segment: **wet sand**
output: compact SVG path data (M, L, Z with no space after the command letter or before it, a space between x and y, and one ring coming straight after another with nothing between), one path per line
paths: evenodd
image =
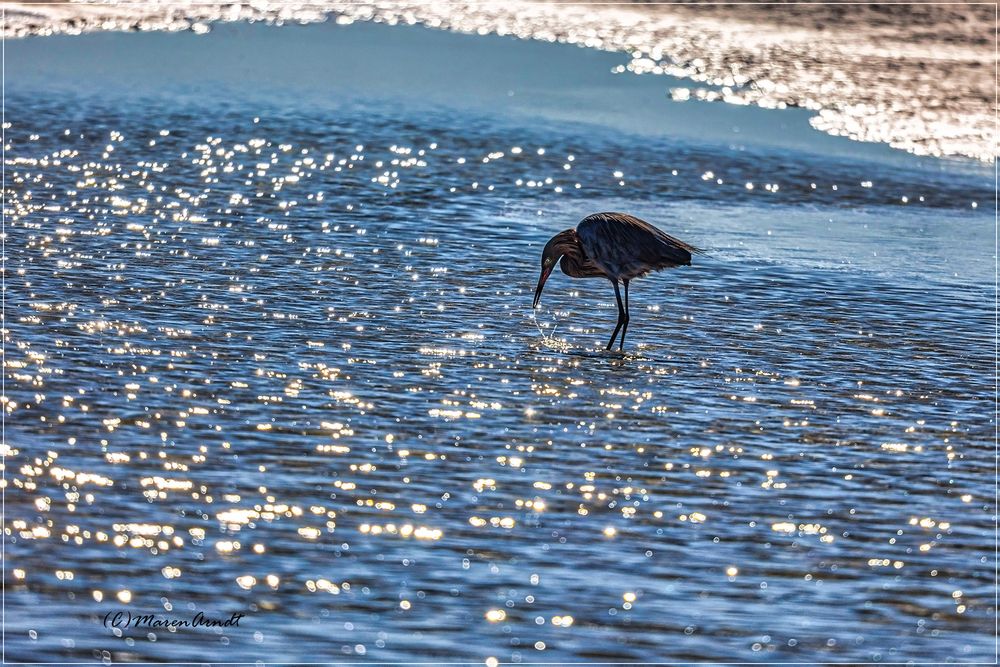
M812 111L812 125L830 134L886 144L921 155L967 157L990 163L994 158L994 9L984 5L833 5L825 4L742 6L683 4L574 5L541 2L465 3L400 2L380 5L329 1L242 5L171 3L168 8L154 3L104 6L7 4L7 36L102 30L210 30L214 21L257 20L282 23L326 20L413 23L474 34L495 33L628 53L632 58L620 71L663 73L692 80L691 84L663 86L676 99L694 98L781 108L795 105Z

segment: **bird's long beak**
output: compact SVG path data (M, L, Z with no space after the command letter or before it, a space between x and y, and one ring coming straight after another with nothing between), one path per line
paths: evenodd
M551 273L552 269L542 269L536 289L533 304L533 308L537 308L539 303L543 288L546 281Z

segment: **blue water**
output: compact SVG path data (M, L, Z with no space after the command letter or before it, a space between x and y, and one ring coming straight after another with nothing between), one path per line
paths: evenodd
M788 661L815 662L986 661L994 656L993 537L993 176L976 165L925 160L812 132L803 114L667 101L662 80L609 75L614 54L409 28L316 25L307 27L227 26L210 34L98 35L8 42L6 201L6 656L7 660L204 661ZM534 316L530 308L542 243L590 212L627 210L708 251L692 265L635 282L626 354L603 352L617 312L609 283L554 275ZM181 618L246 614L237 629L113 630L102 619L119 610ZM293 62L285 76L256 65Z

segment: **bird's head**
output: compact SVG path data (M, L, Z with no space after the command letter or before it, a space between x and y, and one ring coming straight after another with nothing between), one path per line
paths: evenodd
M577 242L576 232L572 229L568 229L554 236L546 243L541 256L541 271L534 296L533 308L537 308L544 285L560 258L565 254L575 249Z

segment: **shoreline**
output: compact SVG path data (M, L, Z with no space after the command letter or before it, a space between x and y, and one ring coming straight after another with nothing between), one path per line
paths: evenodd
M105 5L6 3L6 37L40 36L108 31L189 31L200 35L232 22L313 23L330 20L342 25L357 22L416 25L463 34L512 36L527 41L568 43L594 50L623 54L627 60L614 71L668 75L680 82L662 81L662 93L675 101L698 100L769 109L795 107L809 111L811 125L822 132L864 143L879 143L921 156L970 158L989 165L993 160L992 68L993 50L984 45L976 6L942 9L926 5L904 26L895 26L891 16L865 9L803 7L771 9L764 5L731 9L720 6L631 5L597 6L517 2L499 5L469 3L440 6L417 1L403 2L390 7L330 1L300 2L279 5L175 4L169 9L149 4Z

